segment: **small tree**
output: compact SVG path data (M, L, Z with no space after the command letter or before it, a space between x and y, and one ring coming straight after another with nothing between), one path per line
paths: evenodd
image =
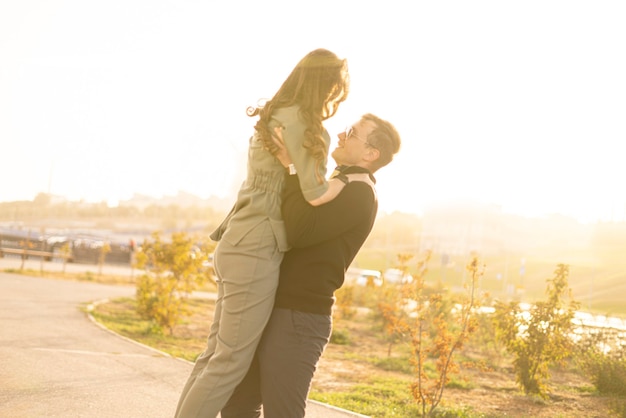
M60 253L62 257L63 261L63 273L67 272L66 271L66 267L68 260L71 256L72 251L70 241L66 241L60 248Z
M204 262L213 248L212 244L202 243L198 244L196 240L184 233L174 233L170 242L165 242L157 231L151 235L153 240L146 240L136 257L136 264L139 269L143 269L145 273L138 278L136 294L138 311L141 316L154 322L161 328L166 327L172 335L174 326L178 323L182 315L187 315L186 302L190 294L200 285L211 279L213 270L204 266Z
M354 285L344 285L335 292L336 303L334 305L334 310L333 314L338 320L343 318L348 319L354 317L357 311L356 307L354 305Z
M111 247L109 243L105 241L106 242L103 242L98 253L98 275L101 276L106 257L107 254L111 252Z
M507 349L514 357L514 366L517 382L526 394L535 394L543 397L547 397L545 381L549 378L549 365L559 363L571 354L573 343L569 336L573 328L572 319L579 304L572 299L568 284L569 266L560 263L554 273L554 279L547 279L547 300L538 302L532 306L528 312L523 312L518 303L512 302L508 304L497 303L494 319L498 337L505 345Z
M626 409L626 345L623 341L623 333L618 329L607 326L603 328L588 327L583 331L581 339L577 345L577 360L582 369L585 370L599 393L620 396L623 400Z
M384 280L383 287L379 293L379 299L377 304L382 320L382 324L389 343L387 355L391 357L391 350L396 343L404 340L407 335L408 313L406 309L407 302L411 296L410 287L410 283L401 283L401 287ZM402 273L403 278L408 275L409 268L408 263L413 258L412 254L402 253L397 255L398 263L397 267ZM419 277L421 280L426 272L425 267L430 257L429 251L418 264L425 266L419 270Z
M442 399L445 386L449 381L452 374L459 371L453 354L462 347L476 327L473 311L478 302L478 298L475 293L476 285L482 273L477 257L473 257L467 268L470 272L471 281L466 286L468 293L460 302L454 312L451 312L451 304L444 294L427 289L424 282L431 253L427 252L417 263L417 272L412 282L403 284L401 293L394 298L389 297L379 305L385 319L385 329L391 340L408 339L411 345L412 354L411 361L414 368L416 379L411 385L411 393L422 408L422 416L432 416ZM434 377L427 375L427 364L434 359L436 372ZM401 269L406 268L403 264L410 259L402 255L399 259Z
M477 284L484 272L484 266L480 265L478 257L472 256L471 262L466 267L470 274L470 281L465 284L467 294L462 297L453 315L449 314L442 293L433 293L427 299L423 289L423 279L417 280L416 293L418 304L414 326L410 328L413 356L412 360L415 370L417 380L411 386L414 397L422 407L422 415L431 416L442 400L445 387L449 381L451 375L459 371L454 355L456 351L462 349L476 328L476 320L474 316L474 310L480 299L476 293ZM434 378L428 378L425 367L428 357L435 358L436 373Z

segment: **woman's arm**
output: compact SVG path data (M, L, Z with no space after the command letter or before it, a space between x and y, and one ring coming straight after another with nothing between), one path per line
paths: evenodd
M307 201L313 206L318 206L322 204L327 203L334 199L341 191L344 188L345 184L343 181L336 179L332 178L328 180L328 188L326 192L321 196L313 200Z
M290 174L296 174L296 170L289 155L285 146L282 134L282 127L275 127L274 131L276 135L273 139L278 148L278 151L275 156L285 168L290 168ZM330 179L328 182L328 189L320 196L311 200L306 200L313 206L318 206L328 202L335 198L341 191L345 185L343 181L336 179Z

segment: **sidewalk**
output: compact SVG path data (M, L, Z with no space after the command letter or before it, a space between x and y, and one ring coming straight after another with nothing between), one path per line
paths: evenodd
M0 370L2 377L0 396L0 416L22 417L41 416L78 417L149 416L153 418L171 416L180 390L192 367L192 363L178 359L91 324L77 308L81 305L110 297L129 296L134 294L134 287L57 280L3 273L7 269L19 270L21 263L20 258L0 258ZM355 418L364 416L310 400L307 409L307 418ZM103 274L132 274L130 267L104 265ZM66 271L76 272L83 271L97 272L98 266L67 264ZM44 271L62 271L62 263L46 262L43 266ZM40 260L26 260L25 269L40 271Z

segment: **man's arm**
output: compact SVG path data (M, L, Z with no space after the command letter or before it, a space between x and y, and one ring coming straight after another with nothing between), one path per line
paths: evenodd
M367 221L370 217L375 198L372 189L368 184L358 181L348 184L336 198L324 205L313 207L305 200L299 187L297 175L287 175L285 190L283 197L282 212L286 227L289 244L295 247L305 247L317 244L334 238L353 228L357 224Z

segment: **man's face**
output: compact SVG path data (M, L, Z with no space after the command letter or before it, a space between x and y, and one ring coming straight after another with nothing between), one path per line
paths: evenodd
M375 128L375 122L362 119L350 127L344 132L337 135L339 139L337 146L333 151L331 155L338 165L357 166L361 166L366 168L369 160L368 155L372 150L372 146L367 143L367 137Z

